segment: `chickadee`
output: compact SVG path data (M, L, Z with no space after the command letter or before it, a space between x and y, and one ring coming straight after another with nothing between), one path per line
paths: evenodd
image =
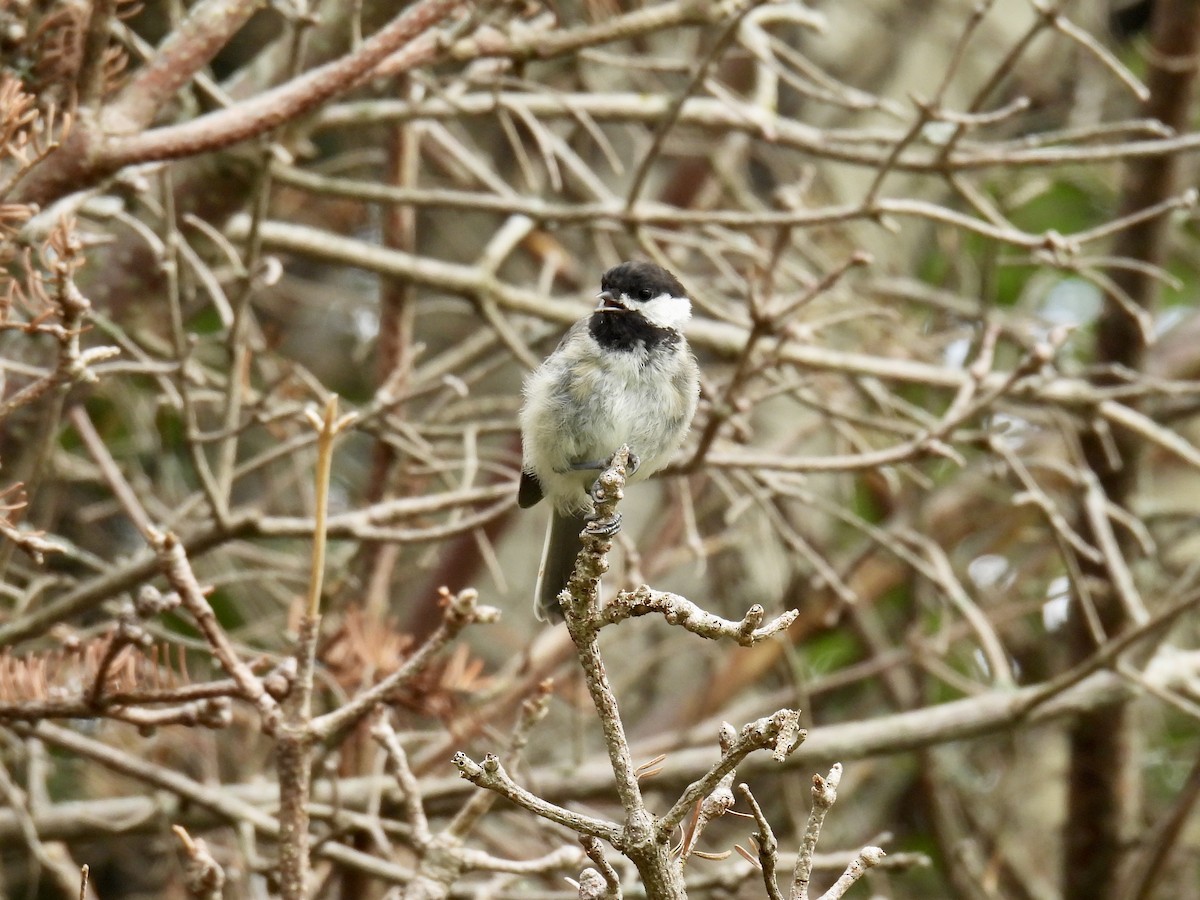
M671 273L650 262L625 262L606 271L594 312L574 324L552 354L526 380L520 420L524 464L518 494L519 507L528 508L547 496L553 508L540 566L534 611L539 621L563 619L557 596L566 586L581 546L580 534L594 508L588 489L616 450L627 444L638 462L629 480L642 480L666 465L688 430L698 402L699 370L681 329L691 317L691 305L683 287Z

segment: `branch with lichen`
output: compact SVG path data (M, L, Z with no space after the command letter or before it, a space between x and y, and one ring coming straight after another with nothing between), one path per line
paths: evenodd
M843 769L840 763L835 763L826 777L813 775L811 795L813 803L803 835L800 852L794 870L791 895L794 900L808 900L814 855L824 821L836 799ZM868 846L862 848L832 887L819 900L838 900L862 876L866 869L878 864L884 858L884 851L878 847Z
M728 810L733 804L732 784L736 766L754 750L770 748L776 761L782 761L805 739L796 710L783 710L745 726L739 731L726 724L720 731L721 758L703 775L688 787L663 817L655 817L646 806L639 785L639 769L634 766L615 695L608 680L597 638L602 628L651 611L662 612L668 621L709 639L729 637L747 646L778 632L795 620L795 610L764 626L762 607L753 607L740 624L714 617L686 599L644 588L622 594L609 605L601 605L600 578L607 569L615 523L619 522L617 507L623 496L630 450L622 446L599 475L592 492L596 513L581 536L583 546L560 603L604 737L625 819L622 825L581 815L545 801L513 782L498 757L490 753L477 763L461 751L452 758L462 777L505 797L533 813L571 829L583 837L605 839L636 864L648 894L658 897L686 897L682 866L707 822ZM693 824L680 856L671 849L672 834L694 806L705 819ZM618 889L599 871L580 881L580 893Z
M727 620L708 612L695 603L682 596L653 589L644 585L635 590L619 592L599 613L602 626L614 624L629 618L653 614L660 614L666 622L711 640L729 639L744 647L751 646L786 629L795 621L799 614L799 610L789 610L767 622L763 608L757 604L750 607L740 621Z
M658 822L659 833L666 837L681 821L693 804L711 794L725 777L734 771L739 763L754 750L771 748L774 760L782 763L803 741L808 734L799 727L799 711L786 709L746 725L738 732L733 732L732 726L723 726L721 733L721 758L708 772L689 786L672 807Z

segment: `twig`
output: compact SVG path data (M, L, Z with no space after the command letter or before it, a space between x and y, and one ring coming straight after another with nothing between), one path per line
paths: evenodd
M732 769L723 776L712 790L698 802L694 818L685 832L680 854L681 860L686 862L709 824L715 819L723 816L731 810L735 802L733 787L736 771ZM719 732L719 745L723 754L728 754L737 740L737 731L728 723L723 723Z
M769 823L747 784L743 783L738 786L739 791L746 800L751 809L751 813L757 826L756 838L758 863L761 869L768 900L784 900L778 884L776 872L778 848L778 842Z
M697 802L710 794L721 780L732 771L754 750L772 747L774 760L781 763L805 740L807 733L798 727L799 711L785 709L746 725L724 751L720 760L706 773L689 786L671 808L655 825L660 836L668 836Z
M480 787L495 791L519 806L545 819L565 826L578 834L602 839L619 848L625 847L621 827L613 823L576 813L548 802L517 785L506 772L497 757L491 754L486 755L480 763L476 763L459 750L450 761L459 771L461 777Z
M150 539L160 567L169 584L177 592L184 607L190 612L201 632L227 674L236 682L243 698L256 707L262 720L264 730L270 735L278 728L281 720L281 711L277 701L266 688L263 682L240 657L205 597L205 592L197 580L183 546L171 532L163 534L152 532Z
M221 900L225 877L223 869L209 851L205 842L201 839L193 839L186 829L179 825L173 825L172 830L181 843L186 859L184 870L184 882L189 896L201 900Z
M309 892L310 848L308 803L311 791L312 765L315 733L312 709L316 647L321 624L320 602L324 571L327 516L334 438L353 420L353 416L337 417L337 395L331 395L326 401L322 417L310 412L309 420L318 433L318 450L315 474L315 527L306 608L301 618L294 653L296 673L292 688L283 704L283 721L278 731L277 768L280 786L280 819L281 832L279 866L281 893L285 900L305 900Z
M835 763L824 779L818 774L813 775L811 792L813 804L803 834L799 856L794 870L791 894L792 900L809 900L809 887L813 866L812 862L824 820L836 799L838 786L841 780L842 770L841 764Z
M706 611L691 601L681 596L642 586L633 591L621 591L599 614L601 627L612 625L633 617L660 613L668 623L712 640L729 639L742 646L751 646L789 627L799 615L799 610L789 610L767 623L762 606L751 606L741 621L726 620Z
M861 849L856 857L834 884L821 896L820 900L840 900L851 887L860 879L867 869L875 866L882 862L885 855L883 849L873 846L866 846Z
M611 900L621 900L623 895L618 874L606 858L601 843L597 838L590 836L581 836L580 841L589 859L596 864L599 873L603 879L605 887L604 891L597 896Z
M109 487L127 515L141 534L149 539L154 530L151 520L142 503L125 478L101 437L96 430L84 407L75 405L68 413L68 418L75 427L77 433L99 467Z

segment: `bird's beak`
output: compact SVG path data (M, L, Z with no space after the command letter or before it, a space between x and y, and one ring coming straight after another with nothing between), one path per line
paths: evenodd
M610 291L605 290L597 295L597 304L594 311L627 311L625 307L620 302Z

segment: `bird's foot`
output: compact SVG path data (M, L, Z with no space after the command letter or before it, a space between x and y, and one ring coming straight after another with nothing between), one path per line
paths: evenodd
M610 517L591 516L587 518L585 527L588 533L599 537L613 537L621 530L622 518L620 513L615 513Z
M571 464L569 468L573 471L603 471L611 465L614 457L604 459L583 461ZM626 477L634 475L640 466L640 457L631 450L627 452Z
M573 471L603 471L609 464L610 460L601 459L599 460L594 460L572 463L569 468Z

